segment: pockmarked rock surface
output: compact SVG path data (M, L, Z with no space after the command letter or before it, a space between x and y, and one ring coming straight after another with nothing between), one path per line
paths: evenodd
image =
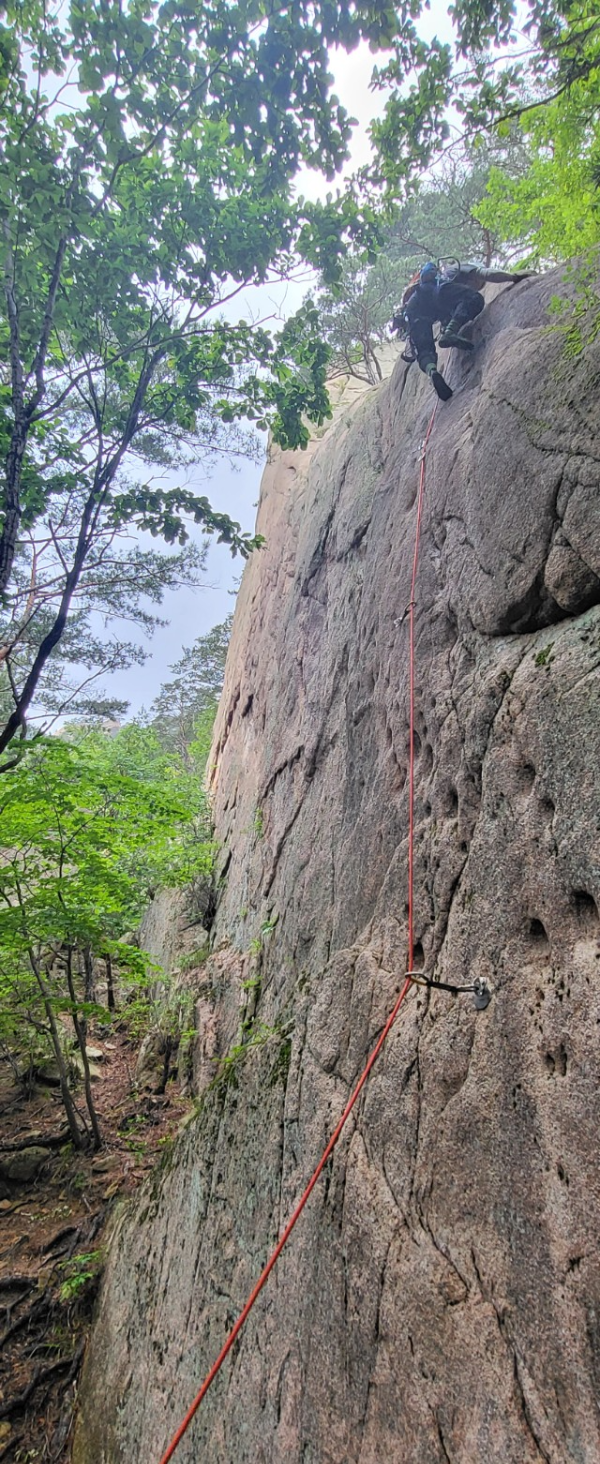
M454 400L438 409L430 440L416 611L417 745L415 812L416 965L445 982L487 977L495 993L486 1012L475 1012L470 998L413 988L331 1161L233 1352L177 1451L178 1464L598 1464L600 1457L599 1093L600 1061L600 338L570 359L549 307L553 295L573 296L578 282L557 272L497 293L475 327L473 358L450 361ZM275 454L264 476L258 525L268 542L243 575L213 753L213 793L220 862L219 904L198 1013L200 1110L151 1189L118 1222L85 1371L75 1464L156 1464L220 1347L316 1162L393 1003L407 963L408 605L420 450L434 400L425 379L398 363L390 380L339 409L333 426L303 454Z

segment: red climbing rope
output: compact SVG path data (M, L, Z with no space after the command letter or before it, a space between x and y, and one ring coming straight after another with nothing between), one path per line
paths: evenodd
M232 1347L291 1234L332 1152L383 1047L412 982L409 974L403 984L388 1018L314 1172L237 1320L162 1458L159 1464L168 1464L185 1434L193 1418ZM414 856L414 751L415 712L414 627L415 594L425 481L426 450L433 427L437 408L437 402L431 416L422 448L411 586L409 630L409 660L410 668L409 691L410 708L409 723L409 778L408 927L408 971L412 973L414 936L413 897Z
M226 1358L290 1236L328 1159L332 1152L394 1022L397 1014L411 984L411 977L406 977L391 1013L335 1129L303 1194L231 1331L220 1353L203 1382L202 1386L162 1458L161 1464L166 1464L172 1457L203 1399Z

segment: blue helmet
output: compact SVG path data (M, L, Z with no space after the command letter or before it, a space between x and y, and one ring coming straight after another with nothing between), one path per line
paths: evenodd
M438 274L436 265L431 261L430 261L424 265L420 272L420 284L427 286L432 286L436 284Z

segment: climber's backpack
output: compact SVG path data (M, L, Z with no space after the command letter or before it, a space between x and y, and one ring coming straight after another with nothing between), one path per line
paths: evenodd
M414 294L419 284L421 271L419 268L415 273L410 280L404 290L401 301L401 309L404 310L410 299Z
M399 305L395 307L390 329L402 339L409 339L410 325L405 308L409 300L416 290L420 276L419 270L413 276L405 288ZM407 352L410 348L410 343L407 344ZM408 354L403 358L408 359Z

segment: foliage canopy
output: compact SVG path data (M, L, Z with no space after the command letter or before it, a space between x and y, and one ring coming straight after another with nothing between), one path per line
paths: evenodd
M451 114L458 118L463 139L472 139L493 128L551 105L554 101L577 94L593 132L598 130L598 80L600 64L600 19L596 0L528 0L521 6L512 0L458 0L449 8L454 30L453 44L419 38L415 24L408 44L405 32L396 40L392 57L384 68L376 68L375 85L390 92L382 119L372 129L377 155L373 172L394 196L406 188L418 172L429 165L457 132ZM417 4L415 21L426 6Z
M204 456L242 446L237 425L243 419L270 428L284 446L306 443L306 416L320 422L329 410L325 380L327 352L308 306L274 335L265 322L234 321L234 299L242 288L288 274L299 258L335 277L348 240L369 243L377 234L373 208L359 205L351 187L322 204L295 197L292 181L301 163L332 178L346 155L351 123L331 90L328 45L388 44L403 9L315 0L273 7L260 0L166 0L166 4L81 0L65 5L10 1L0 33L0 247L2 251L0 410L0 585L9 623L2 658L12 710L0 732L0 752L22 729L47 662L61 640L87 566L133 526L182 545L193 520L246 555L256 542L186 483L186 470ZM53 602L39 595L39 546L49 541L52 551ZM176 470L180 484L165 487L166 469ZM27 621L29 653L25 649L22 620Z
M223 623L215 626L183 651L182 657L170 667L172 675L163 685L151 708L151 726L165 749L179 757L184 765L197 767L203 772L214 719L223 684L226 658L233 616L229 614Z

